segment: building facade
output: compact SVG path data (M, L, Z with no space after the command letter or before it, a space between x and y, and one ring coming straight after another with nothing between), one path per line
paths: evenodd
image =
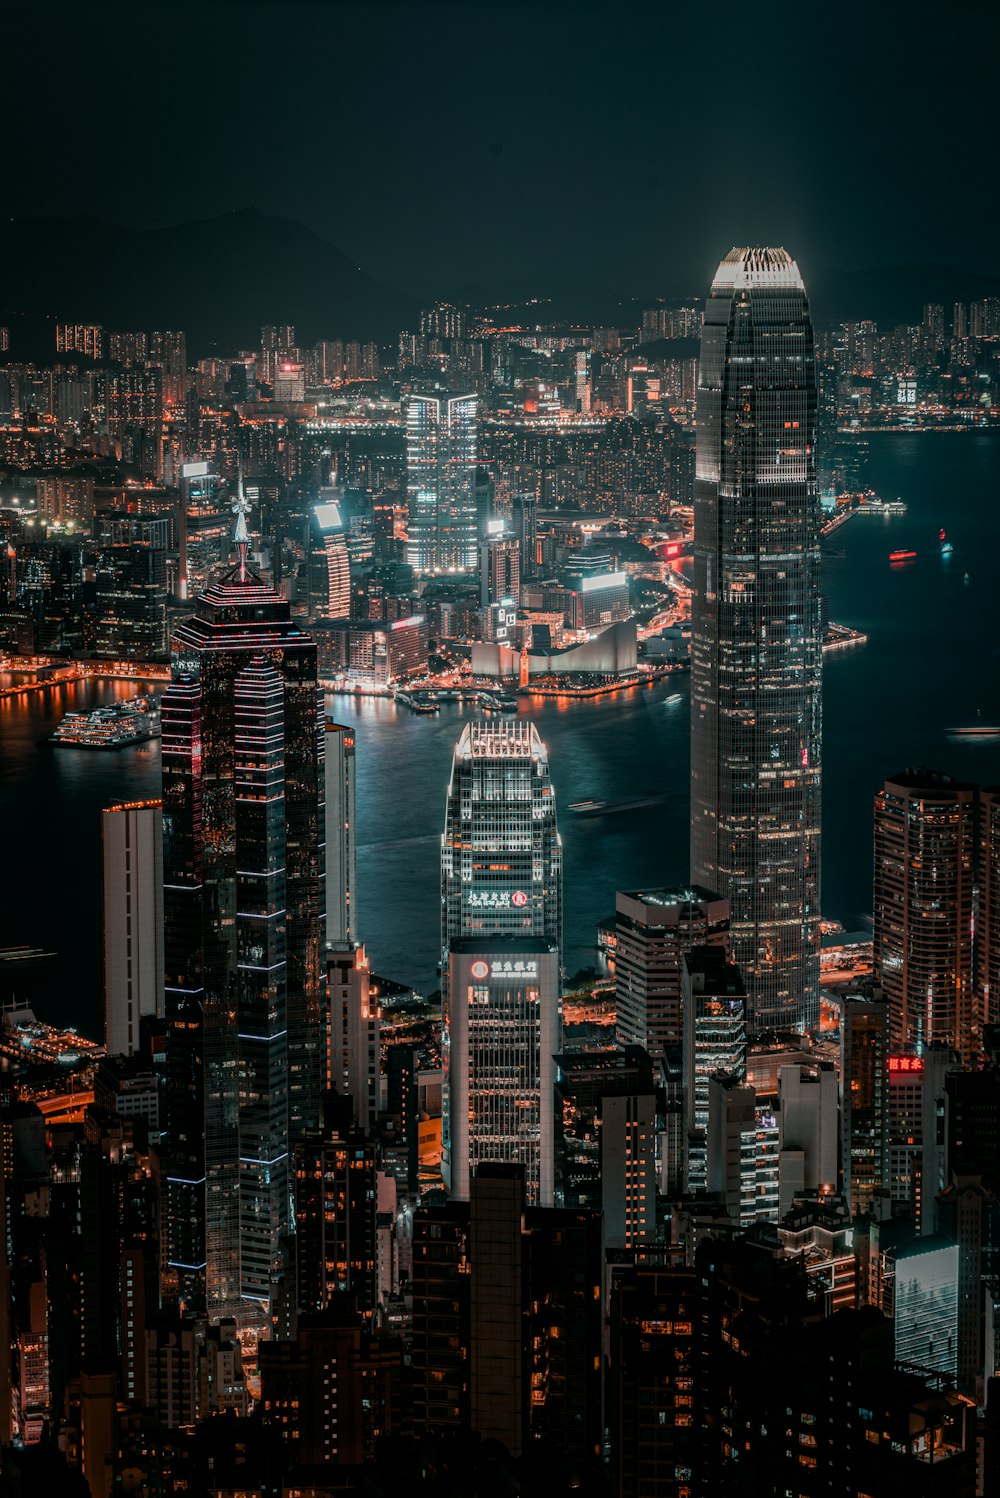
M479 1064L489 1075L488 1087L498 1090L501 1070L506 1074L504 1111L512 1142L489 1158L535 1162L538 1200L551 1201L551 1177L541 1177L541 1136L524 1114L552 1119L555 1056L560 1048L561 1020L559 977L562 918L562 851L547 753L533 724L515 720L466 726L455 748L441 849L444 1102L443 1136L444 1167L456 1192L463 1192L473 1157L487 1159L481 1147L468 1142L470 1095L485 1106L473 1068ZM510 1042L510 1055L500 1057L489 1024L479 1025L479 1010L502 1022ZM459 1111L461 1133L452 1145L451 1131ZM453 973L459 983L453 1012L451 984ZM497 1133L484 1112L483 1129Z
M102 811L104 983L105 1005L105 1044L109 1055L134 1055L140 1048L140 1019L162 1013L164 968L163 920L162 803L156 800L115 805Z
M550 941L517 937L451 942L449 970L449 1095L452 1196L468 1200L471 1181L481 1163L497 1161L523 1165L525 1198L532 1205L553 1206L555 1182L555 1060L562 1040L558 950Z
M620 892L616 896L615 984L616 988L616 1038L620 1045L639 1045L658 1058L668 1046L680 1046L683 1038L681 988L683 957L694 948L715 945L725 948L728 929L728 904L707 890L697 888Z
M752 1027L814 1028L818 1022L821 701L820 514L816 476L817 389L811 318L803 280L793 259L782 249L733 249L719 267L706 305L699 378L692 633L691 878L729 899L731 953L747 977Z
M407 560L419 574L474 573L477 567L478 545L475 481L478 399L475 394L441 393L408 395L404 407L407 449L408 538Z
M354 729L326 720L326 771L326 939L328 947L350 944L357 940L356 809L356 750Z
M898 1052L910 1049L919 1055L933 1042L951 1046L968 1062L980 1052L982 1023L976 1009L973 964L973 917L976 791L973 785L956 782L949 776L921 768L904 770L892 777L876 795L874 819L874 900L873 951L876 976L888 999L891 1047Z
M315 644L291 620L288 604L241 566L198 598L197 611L174 631L173 681L162 699L164 836L165 1009L168 1031L167 1256L178 1304L204 1315L240 1314L268 1299L263 1266L278 1254L278 1241L288 1221L288 1151L290 1142L318 1123L324 1052L325 946L324 849L324 723L317 681Z

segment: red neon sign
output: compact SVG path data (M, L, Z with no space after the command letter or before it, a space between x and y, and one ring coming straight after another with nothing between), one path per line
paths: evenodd
M906 1056L889 1056L888 1061L888 1073L901 1073L922 1074L924 1067L923 1058Z

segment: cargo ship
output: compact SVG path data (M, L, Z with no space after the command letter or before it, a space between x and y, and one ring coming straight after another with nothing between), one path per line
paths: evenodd
M127 701L97 708L88 713L67 713L48 742L54 746L96 750L115 750L160 736L161 732L158 701L154 696L140 696Z

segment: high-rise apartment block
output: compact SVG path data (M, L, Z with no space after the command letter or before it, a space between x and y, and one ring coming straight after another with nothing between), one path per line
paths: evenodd
M819 1018L819 913L821 697L820 514L816 475L817 383L811 316L802 277L787 251L770 247L733 249L719 267L706 306L699 377L692 643L691 841L692 878L730 901L730 952L747 979L752 1027L815 1028Z
M221 480L206 461L193 461L182 465L180 473L181 502L180 509L180 571L179 590L182 598L193 600L221 570L228 558L230 548L231 514L224 502Z
M968 1062L980 1053L982 1020L976 1011L973 963L973 880L975 849L975 786L954 781L950 776L922 768L903 770L888 780L875 797L874 848L874 962L876 976L888 999L891 1047L896 1053L911 1050L918 1054L935 1042L953 1047Z
M730 963L722 946L696 948L684 958L682 972L682 1005L683 1027L682 1065L688 1156L686 1185L689 1190L705 1189L706 1179L705 1149L709 1125L709 1082L714 1075L721 1074L741 1083L746 1075L747 1041L747 990L737 965Z
M978 948L977 973L977 999L983 1024L997 1024L1000 1020L1000 785L982 787L980 795L979 848L979 905L976 936Z
M878 991L871 995L847 993L842 1001L840 1022L841 1044L840 1070L842 1143L841 1148L842 1191L853 1216L881 1212L889 1188L888 1125L888 1008L884 994Z
M476 570L478 534L475 483L478 400L476 394L435 393L407 395L404 406L407 452L408 533L407 559L417 572L427 574L470 573Z
M56 352L68 354L80 353L94 360L100 360L103 353L103 330L100 325L86 325L57 323L55 332L56 338Z
M684 956L696 947L717 946L725 950L728 930L728 908L725 901L697 887L617 893L616 898L616 939L615 962L616 1006L616 1037L620 1045L638 1045L648 1050L655 1059L662 1056L666 1047L681 1045L683 1039L681 988Z
M480 583L480 603L483 608L509 599L516 605L520 599L520 542L518 538L506 535L501 532L481 540L479 548Z

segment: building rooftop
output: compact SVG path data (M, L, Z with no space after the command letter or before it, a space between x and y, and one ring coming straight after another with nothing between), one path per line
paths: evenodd
M774 247L753 246L749 247L734 247L720 264L712 284L712 292L727 292L760 289L786 289L805 290L803 279L796 263L785 249Z

